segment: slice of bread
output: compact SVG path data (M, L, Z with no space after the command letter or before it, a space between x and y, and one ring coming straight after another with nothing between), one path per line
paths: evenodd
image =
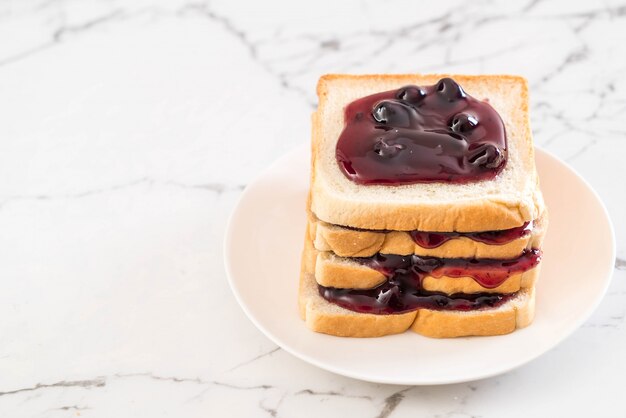
M360 289L371 289L383 283L387 278L378 271L360 263L351 258L340 257L331 252L318 250L314 248L310 239L306 239L303 252L303 260L308 260L308 269L313 273L317 283L326 287ZM529 288L535 285L541 266L537 266L525 272L512 274L504 283L494 288L486 288L482 286L471 277L452 277L444 276L436 278L428 276L424 278L422 284L425 290L442 292L447 294L462 293L513 293L523 288Z
M388 315L365 314L351 311L329 302L319 295L318 286L312 269L314 262L310 253L303 255L298 299L300 315L310 329L316 332L345 337L373 337L401 333L410 328L414 331L425 336L441 338L480 335L497 335L509 333L530 324L534 316L535 293L534 286L520 290L515 297L496 308L468 311L440 311L424 309L402 314Z
M372 289L387 280L383 274L367 266L361 264L349 258L342 258L328 252L317 252L314 274L318 284L327 287L355 289ZM425 290L442 292L447 294L462 293L513 293L523 288L534 287L539 271L539 266L523 272L512 274L504 283L494 288L486 288L482 286L471 277L451 277L447 276L437 277L428 276L423 279L422 285Z
M547 224L547 215L544 211L540 218L533 222L533 228L530 234L505 244L499 245L490 245L464 237L456 237L435 248L424 248L415 243L408 232L394 231L356 230L326 223L315 218L312 214L309 223L309 233L315 247L319 251L331 251L340 257L368 257L377 253L407 255L412 254L444 258L477 258L510 259L519 256L524 249L537 248L541 247Z
M411 326L412 330L422 335L437 338L444 338L464 336L480 336L501 335L513 332L515 329L527 327L533 321L535 312L535 287L519 290L516 297L495 309L481 310L465 312L445 311L438 311L423 309L418 311L416 318Z
M538 218L543 211L543 200L539 190L528 113L528 87L525 79L516 76L496 75L487 76L439 75L409 75L326 75L321 78L318 85L319 106L313 117L312 148L311 209L318 219L331 224L366 229L410 231L455 231L464 232L509 229ZM395 186L373 185L363 186L350 181L340 170L336 160L336 144L344 126L344 107L356 99L379 92L396 89L409 84L432 85L444 77L452 77L472 96L481 100L488 100L504 121L507 136L508 160L504 169L495 179L465 183L423 183Z

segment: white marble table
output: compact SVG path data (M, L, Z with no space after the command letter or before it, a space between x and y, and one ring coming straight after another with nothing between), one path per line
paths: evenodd
M8 417L388 417L426 417L625 416L626 334L626 187L626 4L614 1L444 2L320 1L300 2L92 1L0 1L0 357L0 417ZM552 351L518 370L487 380L441 387L402 387L364 383L316 369L276 347L253 326L236 303L228 287L222 262L222 240L226 219L246 184L281 153L309 140L309 115L315 104L315 80L325 72L414 72L523 73L530 81L535 142L569 162L594 186L607 205L616 228L618 254L612 286L600 307L581 329ZM573 285L589 276L582 259L580 277L572 277Z

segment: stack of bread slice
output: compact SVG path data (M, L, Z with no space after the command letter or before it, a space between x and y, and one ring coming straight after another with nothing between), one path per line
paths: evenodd
M411 329L426 336L441 337L505 334L530 324L534 316L535 286L539 272L540 249L547 226L547 214L539 187L528 115L528 92L526 80L514 76L408 75L329 75L321 78L318 85L319 105L313 117L311 185L307 208L309 217L302 262L299 296L300 313L307 326L314 331L340 336L369 337L398 333ZM505 126L508 157L504 167L495 178L470 182L433 182L397 185L364 185L353 182L341 171L336 158L337 141L344 127L344 107L359 98L409 85L433 85L443 77L451 77L471 96L488 102L499 114ZM384 267L390 260L409 269L425 265L436 265L444 268L425 269L419 285L427 295L441 295L441 305L398 311L363 307L358 309L341 301L344 294L382 288L395 272ZM459 297L490 301L455 310L449 302ZM506 266L524 257L534 257L528 268L506 271ZM475 279L483 273L490 277L490 266L499 266L499 280L488 282ZM506 237L509 231L515 231L507 239L491 240L484 237ZM386 297L382 289L377 297L379 301ZM490 295L502 300L492 304Z

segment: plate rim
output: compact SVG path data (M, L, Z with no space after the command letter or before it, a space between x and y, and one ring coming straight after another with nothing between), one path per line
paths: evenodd
M512 362L503 367L496 367L487 372L470 377L461 377L457 379L427 380L388 379L342 369L295 349L283 341L260 322L252 313L243 300L238 288L234 282L230 264L231 256L233 224L242 202L250 192L252 186L284 161L302 152L306 152L307 144L302 144L283 154L258 173L242 192L229 215L222 243L223 247L223 258L226 275L229 286L238 303L250 321L268 338L282 349L296 357L323 370L351 378L374 383L424 386L429 385L442 385L460 383L479 380L503 374L529 363L546 353L552 350L572 335L592 314L598 307L606 294L614 275L614 269L610 269L608 276L604 280L604 285L598 297L582 311L575 322L561 337L557 339L546 348L523 358L519 361ZM610 248L613 264L616 257L616 239L613 223L605 204L596 191L572 166L549 151L535 145L535 153L542 153L566 168L588 189L599 205L607 222L610 233Z

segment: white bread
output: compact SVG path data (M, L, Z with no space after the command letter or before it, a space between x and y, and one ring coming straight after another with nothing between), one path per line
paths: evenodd
M365 314L351 311L329 302L320 296L313 271L315 261L312 252L303 253L298 300L300 315L310 329L316 332L345 337L375 337L403 332L410 328L417 333L431 337L443 338L476 335L497 335L509 333L530 324L534 316L535 294L534 286L520 290L515 297L496 308L485 309L465 312L457 311L440 311L424 309L402 314L387 315Z
M528 87L525 79L516 76L498 75L469 76L461 75L409 75L326 75L321 78L318 85L319 106L313 117L311 190L310 194L311 210L317 218L330 224L366 229L409 231L414 230L438 232L453 231L464 232L509 229L538 218L545 206L538 185L528 114ZM508 145L508 160L504 169L494 180L483 180L464 184L439 182L396 186L370 185L359 185L347 179L338 167L335 154L336 144L344 125L344 107L358 98L410 84L425 85L434 84L443 77L452 77L471 95L479 100L487 99L504 121Z
M361 289L372 289L387 280L383 274L367 266L361 264L349 258L338 257L329 252L320 252L310 249L317 253L314 273L317 283L326 287ZM425 290L442 292L447 294L462 293L513 293L523 288L534 287L540 268L538 266L524 272L512 274L506 281L496 288L486 288L482 286L471 277L452 277L444 276L436 278L429 275L423 279L422 285Z
M524 249L541 248L547 224L547 214L545 210L540 218L534 221L532 230L530 234L503 245L490 245L464 237L453 238L436 248L424 248L415 243L408 232L394 231L356 230L326 223L315 218L311 213L309 223L309 233L315 248L319 251L331 251L340 257L368 257L377 253L407 255L412 254L444 258L477 258L510 259L519 256Z

